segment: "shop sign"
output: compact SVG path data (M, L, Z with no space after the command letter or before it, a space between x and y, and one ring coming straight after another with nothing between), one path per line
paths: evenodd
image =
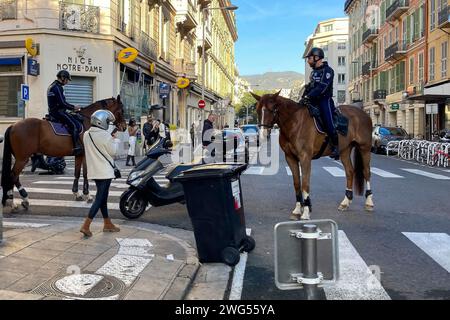
M190 80L186 78L179 78L177 82L177 84L178 88L183 89L187 88L190 84Z
M28 53L33 57L37 55L37 48L32 38L27 38L25 41L25 46L27 50Z
M151 63L150 66L150 73L153 74L156 72L156 67L155 63Z
M71 72L77 72L82 73L80 72L91 73L103 73L103 66L95 65L93 59L89 57L86 57L86 53L87 49L83 47L75 49L75 56L69 56L65 59L65 63L57 63L57 71L65 70Z
M129 47L120 51L117 58L120 63L124 64L133 62L137 57L139 53L137 49L130 47Z

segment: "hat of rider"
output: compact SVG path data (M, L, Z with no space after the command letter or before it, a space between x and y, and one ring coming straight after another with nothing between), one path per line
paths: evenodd
M57 78L63 80L68 79L66 80L72 81L72 80L71 76L69 72L65 70L62 70L57 73Z

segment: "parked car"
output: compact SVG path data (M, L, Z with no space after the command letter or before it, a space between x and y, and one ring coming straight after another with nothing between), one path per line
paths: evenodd
M216 153L216 162L234 162L249 163L249 144L241 130L238 128L234 128L232 129L225 129L215 136L214 143L217 145L215 155ZM225 158L224 157L223 147L224 143L226 147ZM235 160L235 154L237 158L235 162Z
M241 129L243 133L245 138L247 138L250 144L256 144L258 148L259 146L259 139L260 131L258 125L253 124L249 124L241 127Z
M372 151L375 153L386 153L386 148L388 143L392 141L398 141L402 140L409 139L409 135L403 128L397 127L375 126L372 133Z

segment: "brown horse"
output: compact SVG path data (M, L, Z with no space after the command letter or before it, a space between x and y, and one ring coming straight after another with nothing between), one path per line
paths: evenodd
M70 136L56 136L48 121L34 118L29 118L20 121L9 127L5 133L3 164L1 183L3 190L2 204L10 206L16 210L13 200L13 187L16 186L22 199L22 205L25 209L29 209L29 203L28 194L19 181L19 176L32 154L41 153L49 156L58 157L71 156L73 148L72 140ZM90 117L96 110L105 109L111 111L117 120L113 124L121 131L125 131L127 126L123 114L123 105L118 95L117 99L113 98L98 101L80 111L83 118L83 126L86 131L90 126ZM84 180L83 191L86 200L91 201L92 199L89 194L89 186L87 175L86 163L84 154L75 158L75 178L72 190L75 196L76 200L81 201L83 197L78 190L78 183L81 171L81 167L83 164L83 176ZM16 160L11 171L12 159L12 154Z
M257 111L263 134L277 123L280 129L280 144L293 175L297 201L296 207L291 216L291 220L310 219L311 206L310 191L311 162L319 152L326 138L325 134L320 134L316 129L313 119L310 115L308 109L291 100L281 97L278 93L265 95L261 97L252 94L257 101ZM353 185L357 195L361 195L364 190L364 179L367 183L366 200L365 207L366 211L373 211L374 207L370 183L371 173L370 169L372 136L372 122L369 116L361 109L350 106L340 106L341 111L349 120L348 136L339 135L339 146L340 154L345 170L347 182L347 188L345 198L339 206L339 210L347 211L353 198ZM332 150L329 145L322 156L329 156ZM354 166L351 158L352 150L354 150ZM300 182L300 173L299 165L301 166L302 180Z

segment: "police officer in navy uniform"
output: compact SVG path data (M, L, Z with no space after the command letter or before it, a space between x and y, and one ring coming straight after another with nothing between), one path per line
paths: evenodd
M74 116L70 115L66 110L76 111L80 111L80 108L73 105L67 102L65 97L63 88L68 82L72 80L69 72L64 70L58 72L56 80L49 86L47 93L49 112L51 116L62 123L67 126L72 137L74 149L73 150L73 155L77 156L82 154L83 150L82 146L79 140L79 133L77 127L77 121Z
M330 139L333 153L330 157L338 158L339 153L338 148L338 138L333 119L333 115L335 112L335 107L333 99L333 92L334 70L329 66L327 62L322 60L325 58L324 51L319 48L312 48L306 57L308 63L313 70L310 76L310 83L307 85L300 104L303 105L311 104L318 107L324 124L325 130Z

